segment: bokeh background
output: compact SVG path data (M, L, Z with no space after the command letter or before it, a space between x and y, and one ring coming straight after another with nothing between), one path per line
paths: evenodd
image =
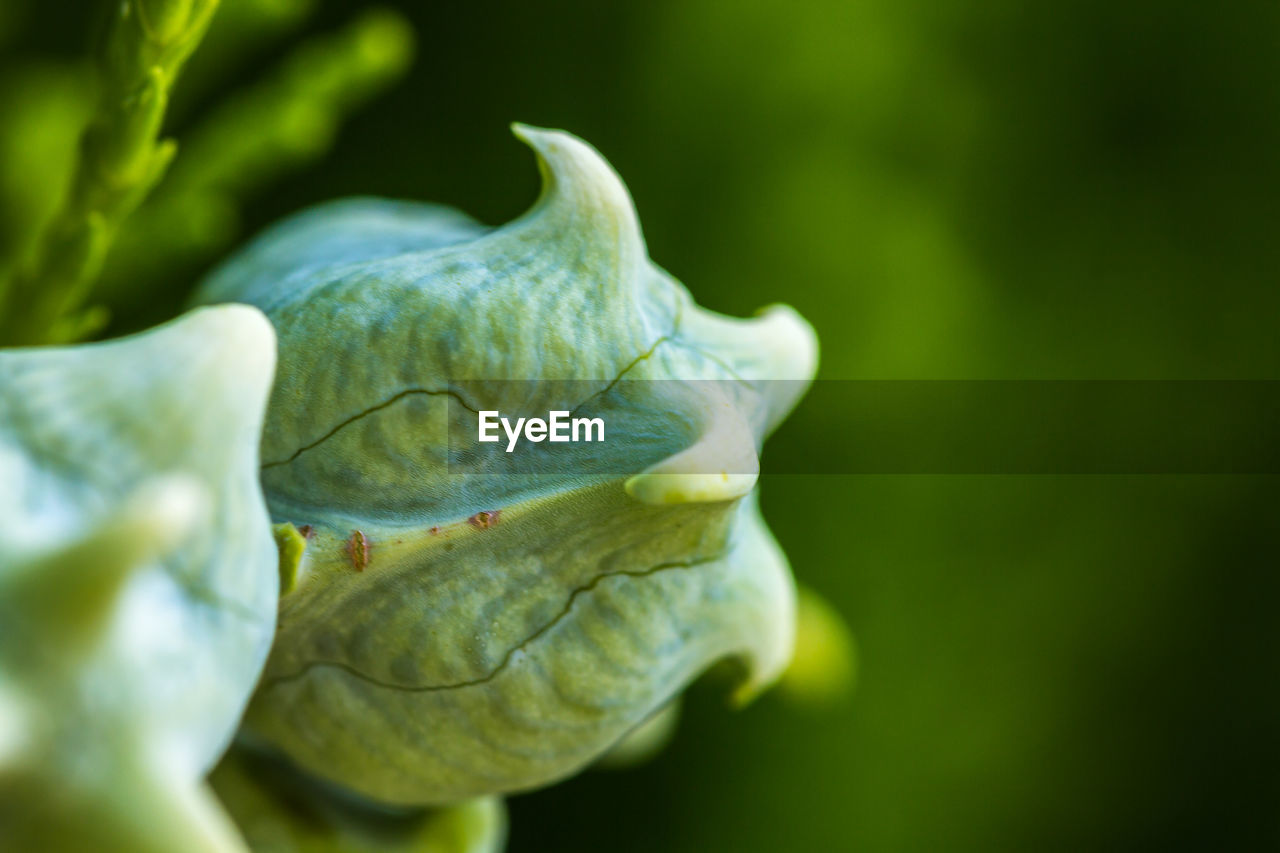
M786 300L818 327L825 379L1275 379L1280 368L1280 3L1173 0L684 0L449 3L382 0L414 29L414 63L295 120L270 156L235 160L220 185L236 204L207 203L175 258L144 234L110 261L104 283L118 332L173 314L200 273L245 235L309 203L356 193L448 202L496 225L523 211L538 189L530 155L506 130L512 120L568 129L597 145L630 184L654 259L684 281L702 304L736 315ZM769 694L743 712L730 712L720 685L694 687L673 744L650 764L629 771L597 771L511 801L511 851L1267 849L1280 846L1279 538L1275 476L867 476L774 474L762 481L763 509L800 579L827 597L856 633L861 659L856 693L820 708ZM81 60L93 39L98 3L6 0L0 6L0 124L46 128L43 137L8 132L0 158L0 250L19 246L40 223L58 156L69 157L86 107ZM372 3L293 0L224 0L223 16L192 63L170 116L178 140L195 135L228 96L273 73L292 46L344 29ZM773 445L821 464L826 437L806 430L822 416L812 411L774 436ZM395 28L368 50L405 50Z

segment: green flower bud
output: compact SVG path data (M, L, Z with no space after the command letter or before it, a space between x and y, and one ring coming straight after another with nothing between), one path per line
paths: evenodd
M789 308L775 307L754 320L733 320L697 308L683 286L649 260L632 202L622 181L594 149L566 133L516 127L538 156L545 188L530 212L494 230L445 207L371 200L340 201L303 213L267 232L205 283L202 300L248 302L262 308L278 329L281 362L263 440L263 484L274 520L293 524L306 541L286 570L277 641L247 718L248 730L311 772L381 801L433 805L545 784L585 766L650 717L711 663L728 658L742 663L741 699L760 691L784 670L792 649L794 589L786 562L759 516L753 494L759 445L801 396L817 365L811 328ZM450 469L451 440L483 410L568 409L608 400L617 419L603 444L579 445L539 472L517 469L499 449L470 475Z

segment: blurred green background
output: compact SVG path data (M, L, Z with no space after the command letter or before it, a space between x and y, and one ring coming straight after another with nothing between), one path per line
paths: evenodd
M689 0L448 3L384 2L413 23L417 58L405 77L336 126L302 123L296 164L267 173L238 212L223 211L200 228L209 241L165 268L169 313L223 247L301 206L341 195L366 194L450 202L493 224L517 215L537 193L531 157L506 131L511 120L568 129L597 145L631 186L654 259L684 281L702 304L736 315L786 300L818 327L825 378L1276 378L1280 371L1280 3L1084 0L1061 4L988 0ZM652 763L628 772L595 772L511 801L511 850L835 850L1258 849L1280 847L1279 534L1274 476L773 476L763 479L763 509L800 579L830 599L857 635L862 663L856 695L828 709L798 706L774 694L735 714L714 684L694 688L674 744ZM271 71L285 43L342 28L367 3L223 0L246 24L218 24L193 62L171 115L179 141L232 89ZM95 3L2 3L0 116L80 112L74 65L92 39ZM33 225L30 144L0 155L0 248L19 244ZM155 247L144 243L116 273L116 331L155 320L127 296ZM773 445L821 459L825 447L797 421L776 434Z

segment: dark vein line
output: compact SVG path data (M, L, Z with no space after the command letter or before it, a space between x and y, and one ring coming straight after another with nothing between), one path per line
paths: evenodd
M586 399L573 408L570 412L570 416L577 414L582 408L597 398L603 396L613 389L625 376L630 371L644 361L652 357L660 344L674 339L675 329L673 328L672 332L661 336L644 352L639 355L623 368L616 377L612 380L602 389L592 394Z
M303 453L316 447L349 425L375 412L385 408L408 396L419 394L429 396L450 396L471 412L478 414L478 410L474 408L456 392L451 389L438 390L419 388L410 388L397 393L389 398L345 419L319 438L299 448L288 458L265 463L260 466L263 470L287 464L295 460Z
M573 590L561 611L547 623L506 652L502 659L491 672L476 678L452 683L421 685L406 685L383 681L359 670L344 662L332 661L311 661L295 672L267 680L262 687L264 691L301 678L317 668L337 669L376 687L408 693L427 693L476 686L492 681L508 666L515 655L559 624L571 612L578 597L593 590L604 580L614 577L644 578L668 570L694 568L724 559L728 547L714 555L693 560L662 563L648 569L607 572L596 576L586 584Z
M373 413L388 407L410 395L420 394L430 396L451 396L469 411L478 414L479 410L473 407L455 391L451 389L438 390L419 388L410 388L397 393L391 397L347 418L313 441L297 449L287 458L264 463L260 467L260 471L288 464L298 458L301 454L318 446L349 425ZM594 393L571 410L570 415L576 414L584 406L613 389L630 371L642 362L652 357L658 346L667 341L674 340L678 330L679 318L678 316L671 332L660 337L647 349L629 363L601 390Z
M705 349L700 345L680 337L673 337L671 342L675 345L696 353L723 368L730 376L732 380L745 385L754 390L758 387L756 382L745 378L731 365L721 357Z

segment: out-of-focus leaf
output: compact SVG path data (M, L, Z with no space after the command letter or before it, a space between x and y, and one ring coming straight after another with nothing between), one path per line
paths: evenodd
M791 662L779 683L780 692L799 703L817 707L828 706L851 693L856 682L857 666L856 641L841 617L830 604L812 589L802 585L797 589L797 625L795 651Z
M313 38L294 50L269 77L230 97L183 137L183 154L151 199L140 209L120 237L101 284L105 295L116 308L136 315L152 311L157 292L173 269L184 270L227 246L239 232L239 208L248 197L283 174L318 160L330 147L344 116L402 75L413 54L413 33L402 17L385 9L368 12L339 32ZM177 302L183 294L174 292L161 306Z
M109 30L95 68L101 91L99 105L82 138L79 159L64 203L46 228L35 254L0 282L0 345L63 342L87 335L106 320L102 311L78 314L99 272L118 229L162 175L176 152L173 141L159 139L170 90L186 58L196 48L217 6L218 0L123 0L113 6Z

